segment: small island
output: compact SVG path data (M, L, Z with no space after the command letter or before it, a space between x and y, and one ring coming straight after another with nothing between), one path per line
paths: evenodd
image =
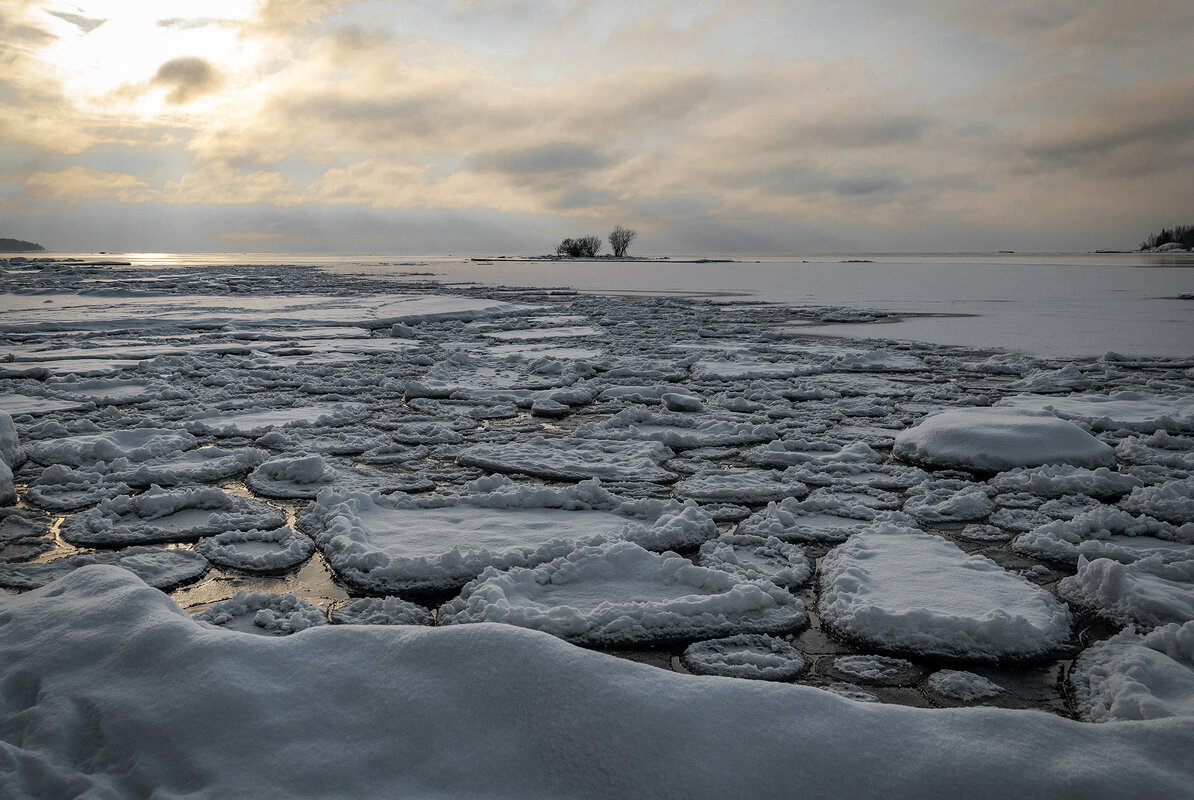
M44 252L46 248L42 245L31 242L10 238L0 238L0 252Z
M1194 250L1194 225L1178 225L1171 229L1164 228L1158 233L1152 234L1141 243L1138 252L1178 252Z

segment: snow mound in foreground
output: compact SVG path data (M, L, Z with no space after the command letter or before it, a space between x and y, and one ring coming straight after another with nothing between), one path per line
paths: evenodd
M194 622L168 598L121 569L89 566L43 590L0 598L0 665L6 689L1 696L0 793L8 797L135 796L151 793L205 800L240 796L308 798L406 796L518 798L639 796L701 798L789 796L794 786L810 796L936 798L1189 796L1188 756L1194 745L1194 717L1105 726L1086 725L1048 714L982 708L943 710L857 704L809 687L765 682L699 679L580 649L541 633L507 626L322 626L282 640L232 635ZM277 742L282 721L289 758L262 758L262 743ZM725 769L728 757L751 768Z
M966 408L946 411L927 417L914 427L896 434L893 452L900 457L926 466L992 472L1050 464L1062 464L1091 468L1115 466L1114 450L1078 426L1047 413L999 408Z
M441 624L499 622L537 629L577 643L603 646L719 636L734 633L779 633L805 626L809 620L802 601L769 581L747 581L722 571L696 566L676 553L655 554L629 541L580 548L566 556L532 569L518 568L506 572L490 569L464 588L460 596L441 607L438 619Z
M1180 625L1172 623L1143 636L1128 630L1086 649L1075 662L1070 677L1081 716L1092 723L1120 720L1146 720L1178 716L1188 718L1194 716L1194 621Z
M821 594L818 609L826 625L848 637L858 639L880 648L912 654L976 660L1024 659L1043 655L1061 648L1070 638L1069 610L1041 588L982 556L969 556L946 539L888 523L856 535L827 555L821 566Z

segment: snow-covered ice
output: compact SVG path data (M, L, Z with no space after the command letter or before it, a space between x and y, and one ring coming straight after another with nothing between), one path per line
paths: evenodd
M739 634L734 636L695 642L686 648L681 658L685 667L698 674L761 680L792 680L807 669L807 661L799 651L785 640L765 634Z
M629 541L576 548L570 554L534 568L515 568L504 572L491 568L465 587L460 596L439 608L439 624L499 622L537 629L581 644L622 645L690 638L718 637L735 633L782 633L802 627L809 622L803 603L785 590L765 580L748 581L722 571L697 566L672 552L657 555Z
M887 650L952 658L986 660L1037 657L1058 649L1069 642L1071 618L1067 609L1047 592L982 556L969 556L944 538L893 525L884 525L853 536L828 555L821 567L819 612L826 623L839 632Z
M636 480L665 483L675 480L676 475L660 465L674 455L668 447L657 442L617 441L537 436L518 441L499 444L478 444L464 450L457 456L459 463L503 473L522 473L554 480L581 480L591 478L611 480Z
M1029 356L877 339L847 341L816 336L849 329L865 337L941 327L995 331L980 317L912 320L844 297L807 309L718 298L623 297L481 285L521 267L488 263L452 284L351 265L352 276L299 266L139 269L1 262L6 305L0 328L0 445L0 500L0 557L0 762L23 765L0 775L0 795L190 796L439 794L447 796L786 795L796 786L818 795L868 796L881 784L892 797L1064 794L1173 796L1193 741L1176 646L1190 611L1191 367L1189 354L1056 358L1057 337ZM767 665L790 646L804 669L775 683L682 675L686 644L722 666ZM1085 714L1078 685L1095 686L1117 709L1162 707L1174 717L1099 728L1055 716ZM1003 693L959 701L924 676L970 658ZM117 566L132 568L194 614L227 600L231 627L296 634L278 642L196 624ZM944 418L954 462L900 454ZM1097 639L1131 624L1149 654L1103 659ZM446 624L458 605L460 620L506 619L617 652L616 660L510 625ZM286 771L246 753L280 733L296 745ZM550 784L527 785L557 764L537 756L549 748L567 761ZM368 755L383 738L401 755L382 763ZM741 762L749 741L749 772L712 769L729 757ZM848 758L861 751L876 768L861 777ZM543 264L568 283L594 276ZM685 264L704 280L733 270ZM1041 709L1050 715L977 708L977 704ZM772 300L791 296L792 263ZM945 757L954 780L928 782ZM627 273L647 281L661 263ZM970 707L921 711L891 704ZM173 720L164 730L149 707Z
M314 626L329 624L326 615L319 609L291 594L281 594L265 592L248 592L242 589L231 598L213 604L195 616L196 620L234 631L270 636L285 636L300 632Z
M971 408L946 411L928 417L915 426L896 435L894 453L900 457L925 466L965 469L990 472L1049 464L1062 464L1090 468L1115 466L1113 449L1077 426L1043 411L1000 408Z
M283 513L259 500L234 496L215 488L163 489L155 487L142 494L119 496L99 503L94 509L67 517L60 532L65 540L77 545L110 547L126 545L189 541L229 531L278 528L286 523Z
M652 548L693 547L716 534L712 519L692 504L655 500L626 501L605 491L596 481L556 490L545 487L521 487L494 480L494 490L453 497L384 496L325 490L300 518L301 527L316 539L337 575L357 588L372 592L442 591L457 588L489 568L530 567L568 554L580 546L624 538Z
M1182 624L1172 623L1144 635L1127 630L1084 651L1075 662L1071 677L1082 717L1093 722L1108 722L1120 720L1144 720L1175 717L1189 718L1194 716L1194 620Z

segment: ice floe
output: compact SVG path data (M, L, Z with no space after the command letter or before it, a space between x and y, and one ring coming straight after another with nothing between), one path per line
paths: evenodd
M0 564L0 586L16 589L31 589L43 586L79 568L91 565L114 565L128 570L149 585L157 589L168 590L201 578L210 566L203 557L190 550L136 546L117 551L73 555L44 562L23 564Z
M61 464L77 467L124 458L131 462L139 462L172 455L181 450L189 450L198 445L198 440L187 431L159 428L137 428L100 433L88 434L26 443L25 450L29 458L42 465Z
M369 625L429 625L433 623L432 613L426 608L395 596L372 598L359 598L333 609L329 615L331 622L338 624Z
M575 436L611 440L646 440L657 441L678 450L715 446L738 446L770 441L778 436L778 431L772 424L755 420L685 413L653 411L647 407L633 406L602 422L586 423L577 428Z
M231 530L201 539L195 545L195 550L213 564L238 570L252 572L268 572L289 569L306 561L315 550L315 543L307 536L287 527L268 530Z
M259 500L231 495L217 488L164 489L154 487L142 494L120 496L102 501L93 509L70 516L62 523L61 536L75 545L111 547L130 545L188 541L229 531L278 528L285 524L284 513Z
M991 698L1001 694L1004 689L988 679L972 672L957 670L939 670L928 677L926 684L931 690L942 696L953 700L966 701L973 701Z
M680 659L686 668L697 674L761 680L786 681L797 677L807 669L807 661L799 651L785 640L765 634L740 634L733 636L692 643L684 651Z
M886 650L961 659L997 660L1036 657L1061 649L1070 639L1070 616L1067 608L1044 590L981 556L969 556L946 539L889 523L855 535L830 553L821 564L819 611L825 624L844 635Z
M1131 475L1113 471L1105 467L1092 469L1062 465L1045 465L1036 467L1014 469L1000 473L989 480L989 484L1001 492L1027 492L1043 498L1055 498L1067 495L1081 494L1102 498L1114 498L1124 495L1141 485L1141 480Z
M457 457L459 463L502 473L521 473L553 480L582 480L592 478L607 480L634 480L664 483L674 481L677 475L660 466L675 455L670 448L657 442L649 442L535 436L503 444L477 444L462 450Z
M836 656L832 661L832 671L853 681L882 686L906 686L915 684L924 676L925 670L905 659L888 656L861 654Z
M317 454L279 457L261 463L246 479L247 485L260 495L276 498L297 499L314 499L322 489L333 486L360 492L420 492L432 490L436 483L425 477L357 467Z
M1124 720L1147 720L1178 716L1187 717L1194 716L1194 620L1183 624L1172 623L1144 635L1128 630L1086 649L1075 662L1070 674L1078 708L1083 719L1096 723Z
M1104 617L1122 624L1151 628L1174 622L1181 623L1194 619L1194 556L1189 560L1167 563L1155 555L1126 564L1105 557L1091 560L1079 555L1077 573L1062 580L1058 586L1058 594L1069 603L1092 610Z
M1178 527L1145 515L1136 516L1117 508L1099 505L1068 519L1059 519L1022 534L1013 541L1013 547L1019 552L1062 565L1076 567L1080 555L1088 559L1109 558L1126 563L1156 555L1167 561L1179 561L1194 558L1194 522Z
M997 405L1003 408L1050 412L1060 418L1082 423L1093 430L1128 430L1151 433L1161 429L1171 433L1194 431L1194 398L1188 394L1166 395L1133 391L1121 391L1108 394L1092 393L1076 393L1060 397L1022 394L1000 400Z
M530 567L568 554L578 547L623 537L655 550L696 546L716 533L714 521L694 505L662 500L627 501L611 494L592 481L561 489L516 486L508 482L490 481L493 490L452 497L444 495L422 498L325 491L300 516L301 527L315 538L336 574L362 591L385 593L449 590L461 586L488 568Z
M329 426L348 425L359 421L369 412L365 404L339 401L327 401L304 406L268 408L260 407L228 412L216 410L198 412L184 424L191 433L224 437L258 437L276 428Z
M1147 514L1178 525L1189 523L1194 525L1194 479L1185 479L1161 484L1134 488L1129 495L1123 498L1119 504L1122 508L1137 514Z
M785 588L794 589L805 583L812 576L812 567L799 546L784 542L774 537L764 537L745 535L724 535L701 544L698 563L703 566L724 571L748 580L761 579L767 580Z
M984 472L993 472L1049 464L1062 464L1091 468L1115 466L1114 450L1074 424L1042 411L1021 410L1017 408L969 408L946 411L927 417L914 427L898 434L895 439L894 453L901 458L929 467L958 468Z
M328 619L320 609L293 595L267 592L249 592L241 589L232 598L214 603L195 616L196 620L238 632L272 636L284 636L297 633L312 627L328 624Z
M577 643L611 646L689 638L708 638L740 633L782 633L808 625L808 617L802 601L782 588L763 580L747 581L722 571L700 567L673 553L655 554L632 542L617 542L581 547L564 556L534 568L489 569L463 589L459 597L439 608L439 624L499 622L537 629Z
M674 491L677 498L694 500L705 503L731 503L750 506L779 501L789 497L802 498L809 493L808 487L783 472L772 470L736 470L726 469L701 472L686 478L675 485Z

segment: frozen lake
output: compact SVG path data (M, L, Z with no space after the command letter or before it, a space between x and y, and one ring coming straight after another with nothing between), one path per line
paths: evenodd
M1002 349L1055 358L1093 358L1112 352L1136 356L1194 356L1194 300L1179 299L1194 292L1194 255L1116 254L993 254L733 256L734 264L674 256L665 262L569 262L445 256L267 254L70 254L74 257L128 261L137 266L220 264L312 264L333 272L397 276L448 284L566 288L593 293L696 296L808 306L839 306L892 313L881 323L821 325L808 333L901 339L988 349Z
M761 260L757 263L578 263L265 256L131 256L140 266L1 262L0 419L0 766L0 797L178 795L372 796L398 792L452 796L787 796L796 785L817 796L866 796L880 781L889 797L1186 796L1194 723L1194 409L1186 319L1189 266L1134 266L1130 257L1076 259ZM1090 352L1157 354L1065 359L1065 342ZM1018 340L1037 356L996 351ZM289 757L260 758L264 742Z

